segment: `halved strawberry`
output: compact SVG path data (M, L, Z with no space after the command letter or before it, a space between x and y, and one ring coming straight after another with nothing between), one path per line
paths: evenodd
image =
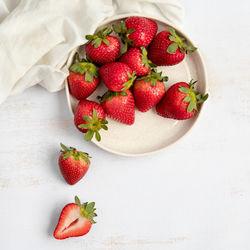
M60 215L59 220L54 232L54 237L61 240L64 239L71 237L76 237L84 235L88 233L93 223L97 223L92 218L98 215L95 212L96 209L94 208L95 204L94 202L87 203L87 202L82 204L77 196L75 196L75 203L71 203L66 205L63 209Z
M159 66L164 65L170 66L173 65L180 63L188 52L194 52L197 48L194 47L186 44L184 41L185 39L179 36L173 28L169 27L168 26L167 30L161 32L157 34L150 45L149 50L149 54L148 56L151 61L155 64Z
M84 99L91 95L98 86L99 84L98 69L93 63L89 61L84 59L80 60L79 55L80 54L76 53L75 58L75 63L70 68L70 73L68 77L68 81L70 93L77 99L80 100L80 99Z
M84 137L86 141L90 141L93 137L95 135L96 140L100 142L101 138L99 131L101 129L108 130L108 127L105 125L109 123L105 119L105 113L101 105L95 102L87 100L81 100L78 104L77 108L75 113L74 120L75 125L80 132L86 133Z
M99 97L101 104L107 115L116 120L120 122L128 125L132 125L134 123L135 117L135 106L134 99L133 95L130 90L126 90L125 92L114 92L109 90L101 97Z

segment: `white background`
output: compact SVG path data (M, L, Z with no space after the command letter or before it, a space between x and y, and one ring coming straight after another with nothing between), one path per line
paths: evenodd
M174 146L160 153L146 157L132 158L121 157L106 152L83 140L82 135L75 129L67 105L64 91L52 94L39 87L34 87L21 94L9 98L0 107L0 242L0 250L45 250L55 249L116 250L132 249L137 250L250 250L250 244L250 86L250 76L249 72L250 60L250 4L246 1L182 1L186 11L185 26L184 30L198 46L204 57L208 69L210 97L206 104L203 115L194 129L185 139ZM62 207L73 200L75 193L84 201L95 201L98 215L97 222L86 236L59 241L54 239L52 235ZM92 163L89 171L83 180L74 186L67 185L59 173L57 162L60 141L88 152L92 157Z

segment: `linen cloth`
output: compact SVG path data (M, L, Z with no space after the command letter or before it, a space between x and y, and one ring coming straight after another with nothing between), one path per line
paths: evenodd
M64 87L63 83L65 78L67 77L68 71L65 65L70 52L80 45L86 42L85 35L93 33L101 22L105 19L120 14L136 13L148 15L166 20L181 28L183 24L183 7L174 0L70 0L0 0L0 103L4 101L9 95L21 92L25 89L37 84L39 84L51 92L59 91Z

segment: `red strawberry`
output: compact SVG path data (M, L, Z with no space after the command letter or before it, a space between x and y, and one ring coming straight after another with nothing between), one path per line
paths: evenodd
M149 75L142 77L135 81L133 89L133 92L135 99L136 106L140 112L146 112L152 108L157 104L158 104L164 95L166 90L165 89L164 81L168 81L168 77L163 77L161 76L162 72L158 73L153 69Z
M194 88L194 84L197 83L191 80L189 84L185 82L179 82L171 86L167 91L165 96L160 103L156 106L156 110L159 115L165 117L179 120L183 120L188 119L194 116L194 114L198 112L198 106L202 103L208 98L208 94L203 96L197 92Z
M102 81L103 81L107 88L108 88L113 91L119 92L120 91L125 91L130 88L133 83L135 79L134 73L129 66L123 63L119 62L112 62L114 63L109 63L104 65L99 69L99 73Z
M86 98L92 94L99 84L98 69L93 63L89 62L84 59L80 61L79 56L80 55L76 54L77 63L73 64L70 69L70 73L68 77L68 81L70 93L78 100Z
M100 98L101 100L101 104L107 115L108 115L112 118L122 123L126 124L131 125L134 123L135 115L135 107L134 98L130 90L126 90L126 92L114 92L109 90Z
M177 64L181 62L184 58L185 57L185 53L194 51L198 48L192 47L194 46L189 46L183 42L185 39L178 36L175 31L174 29L169 27L166 31L163 31L157 34L155 38L153 40L149 48L149 59L155 64L159 66L162 65L168 65L168 66Z
M115 61L119 54L120 50L120 44L119 40L115 37L113 36L109 36L109 35L112 31L110 27L101 30L96 34L98 35L87 35L86 38L89 41L86 46L86 53L89 58L93 61L100 65L111 62Z
M121 21L121 24L120 28L118 25L113 25L113 30L117 33L118 33L125 45L122 49L122 53L126 52L128 44L129 45L133 47L142 47L140 46L146 47L149 45L156 33L158 28L156 23L154 21L144 17L133 16L125 19L125 21Z
M70 147L69 149L64 145L61 142L62 151L61 149L61 154L59 157L58 163L60 168L60 170L65 180L68 184L73 185L79 181L86 173L89 167L90 163L89 156L87 153L78 151L74 148Z
M77 129L84 133L86 133L84 138L88 141L92 139L94 134L97 141L101 141L101 137L98 130L102 129L106 130L108 129L106 125L108 123L105 119L105 113L101 105L95 102L87 100L81 100L78 104L75 114L74 118L74 122Z
M60 215L59 220L54 232L54 237L61 240L64 239L71 237L75 237L82 236L86 234L90 231L92 224L97 223L92 218L98 215L95 212L96 209L94 208L95 204L94 202L86 203L81 204L79 199L76 195L75 198L75 203L70 203L65 206L62 211Z
M147 52L145 48L144 47L140 47L140 49L138 48L129 48L127 52L122 55L118 61L127 64L135 73L135 75L140 76L146 75L149 74L150 70L150 65L151 61L148 60L147 56Z

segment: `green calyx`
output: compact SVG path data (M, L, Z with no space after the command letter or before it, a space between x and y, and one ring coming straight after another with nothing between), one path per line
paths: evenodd
M127 72L127 74L129 78L129 80L123 84L123 86L122 91L126 91L127 90L132 86L135 79L136 79L135 73L134 70L131 76L130 72Z
M127 96L127 94L125 91L117 92L116 92L109 90L102 96L98 96L97 98L101 101L99 102L110 101L113 97L117 96L121 96L119 95L123 96Z
M94 77L97 78L98 78L99 74L98 73L98 68L88 59L89 58L80 60L79 55L77 52L75 55L74 61L75 63L70 67L70 71L73 72L80 74L85 74L85 81L88 82L92 82Z
M96 48L98 48L101 44L102 42L106 44L108 46L110 45L109 40L108 42L107 36L112 33L112 30L110 26L108 27L106 27L102 29L95 35L86 35L85 37L88 41L89 44L91 41L91 45L92 45Z
M177 35L175 30L173 28L169 27L167 29L170 33L171 35L169 37L170 40L174 42L172 43L168 46L167 51L170 55L171 54L175 53L179 46L179 48L180 52L183 53L194 52L197 48L193 46L188 45L184 42L185 40L185 38L183 38Z
M134 43L134 41L128 37L129 35L135 31L135 29L133 28L129 29L128 30L124 21L121 21L120 24L120 26L116 24L112 25L112 27L115 33L117 33L121 39L124 45L121 50L121 52L122 54L126 52L128 47L128 45L133 45Z
M198 112L198 106L202 103L206 101L208 97L208 94L206 94L203 96L194 89L194 86L197 81L195 81L191 80L189 84L190 87L184 87L180 85L179 91L188 95L183 99L183 102L188 102L189 104L187 108L187 112L192 112L194 109L197 114Z
M154 64L148 59L147 54L148 54L146 49L144 48L146 47L141 46L140 48L142 52L141 58L142 56L142 62L145 66L146 68L151 67L156 67L156 65Z
M91 158L88 153L84 152L77 151L76 148L70 147L71 148L67 148L64 144L60 143L62 149L63 150L59 151L66 154L63 154L62 158L65 159L66 159L72 156L74 157L74 159L79 161L81 159L88 163L90 163L89 157L90 158Z
M152 69L150 73L150 74L147 75L142 77L138 78L138 80L144 80L144 82L151 82L151 86L155 87L156 86L158 81L161 82L163 82L168 81L168 77L166 76L162 76L162 72L157 72L156 69Z
M106 124L108 124L108 121L104 119L98 117L96 109L93 109L92 117L85 115L82 116L83 120L87 123L80 124L78 127L82 129L86 129L88 130L85 135L84 138L85 140L90 141L93 137L95 135L96 140L99 141L101 140L101 136L99 132L100 129L108 130L108 128Z
M75 202L80 208L80 212L81 216L85 217L86 218L93 224L97 223L93 220L93 217L96 217L97 215L95 212L96 208L95 207L95 202L89 202L91 203L86 202L81 204L80 200L76 195L75 198Z

